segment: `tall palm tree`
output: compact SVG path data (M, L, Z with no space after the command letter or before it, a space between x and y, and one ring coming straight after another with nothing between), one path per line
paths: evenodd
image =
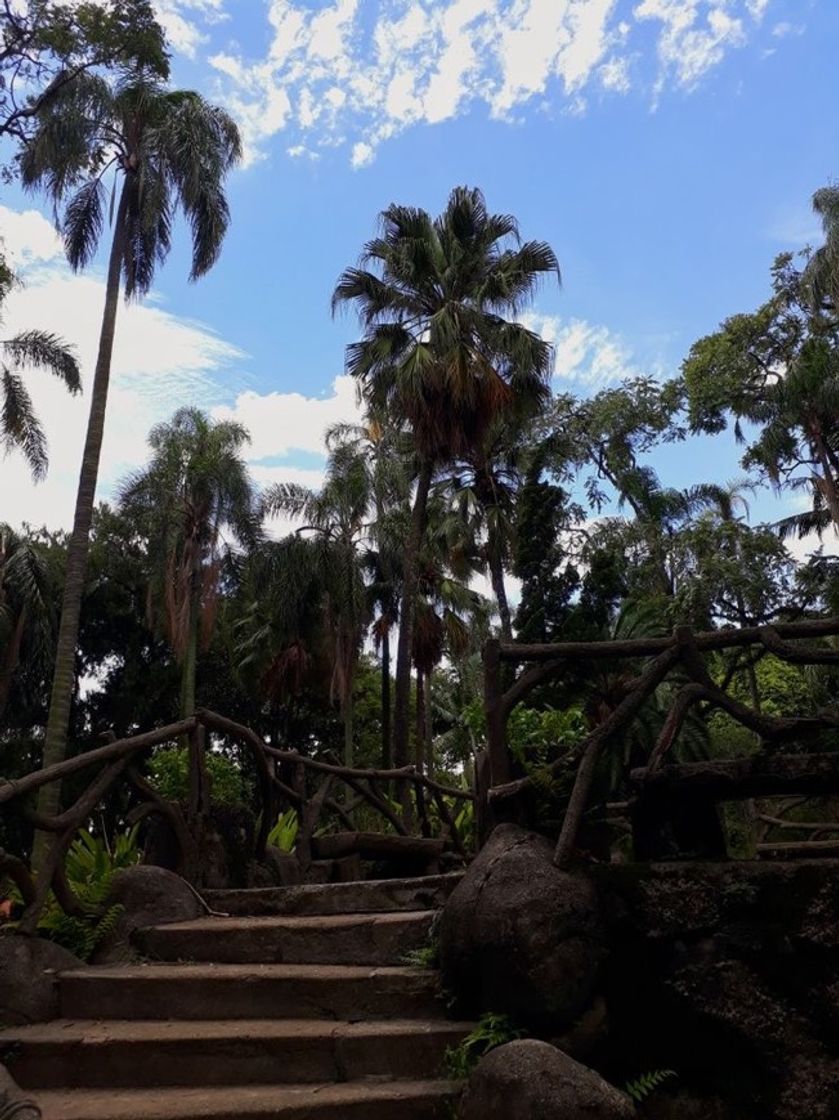
M399 620L399 595L403 572L402 551L409 520L411 480L410 450L401 434L388 424L387 417L369 417L365 424L337 424L328 429L326 436L327 447L355 457L367 473L373 506L373 519L367 529L367 539L362 561L366 580L367 612L372 620L372 636L375 648L381 659L381 764L383 769L392 769L391 712L391 634Z
M357 665L366 622L365 601L359 550L367 531L372 503L371 480L364 461L348 446L340 446L331 453L325 484L319 492L294 484L276 484L265 493L264 506L268 514L282 513L303 522L297 533L312 533L319 544L318 560L327 592L324 608L329 631L333 637L332 695L340 704L344 725L344 762L351 767L354 758L353 694Z
M513 216L490 214L481 191L463 187L454 189L443 213L435 219L421 209L392 204L381 215L381 233L365 245L360 266L346 269L333 292L333 311L347 304L355 305L365 336L347 348L347 370L358 382L368 406L389 416L394 424L411 435L420 462L409 533L405 542L402 604L397 652L394 722L394 760L400 766L408 758L412 631L418 572L418 557L425 525L428 495L436 468L466 455L479 444L493 420L506 411L547 398L553 347L516 320L545 274L560 275L556 255L545 242L519 242L518 225Z
M839 185L834 184L816 191L812 199L814 213L821 219L826 242L814 252L803 274L804 290L815 310L826 314L835 319L839 314Z
M7 453L17 448L27 460L34 479L43 479L48 465L47 442L22 375L32 368L43 369L59 378L73 395L81 391L80 372L74 349L55 334L31 328L7 339L0 339L0 443ZM18 280L0 251L0 308Z
M104 177L113 174L110 208L111 241L103 316L68 559L55 668L44 750L44 766L60 761L65 754L74 679L75 655L92 515L104 427L118 302L122 286L127 300L148 293L157 267L168 255L175 212L180 207L189 224L192 240L191 280L204 275L217 260L230 219L224 188L225 177L241 156L240 136L232 118L194 92L169 90L159 79L141 71L130 71L114 84L89 73L66 85L39 108L36 133L21 155L20 170L25 187L45 189L55 205L70 265L78 271L91 262L103 236L108 198ZM59 795L55 784L43 788L40 806L43 812L55 812Z
M461 548L470 549L477 547L488 572L496 601L503 639L509 642L513 640L512 620L505 582L505 574L512 557L517 499L526 475L530 453L523 440L521 425L508 417L502 417L492 427L480 446L443 481L441 487L449 507L448 530L453 542L461 535Z
M129 479L121 489L121 504L148 540L148 554L152 563L150 604L152 619L161 614L169 641L182 667L181 714L184 718L195 711L197 660L202 635L206 645L212 633L223 566L234 545L250 547L259 539L261 519L258 497L240 452L250 439L242 425L228 421L214 422L196 408L179 409L170 422L155 426L148 439L153 453L149 465Z

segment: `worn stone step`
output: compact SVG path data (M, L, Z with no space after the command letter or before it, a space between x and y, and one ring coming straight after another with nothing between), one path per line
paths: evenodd
M329 1019L349 1021L398 1018L403 1019L444 1017L444 1010L437 973L413 968L327 965L203 964L158 964L89 968L60 975L60 1013L64 1018L157 1020L258 1019Z
M0 1032L0 1055L6 1053L10 1072L23 1089L115 1089L241 1085L295 1084L350 1081L370 1077L432 1079L442 1076L446 1049L456 1044L471 1030L471 1024L409 1020L350 1023L329 1023L313 1020L255 1020L171 1022L59 1020Z
M442 1120L448 1115L447 1106L457 1095L458 1087L446 1081L367 1081L278 1087L274 1085L217 1088L115 1091L85 1090L46 1092L38 1096L44 1120L395 1120Z
M440 908L463 877L461 872L442 875L412 878L266 888L206 891L205 896L213 909L237 916L277 914L292 915L319 915L398 911L415 911Z
M435 912L427 911L348 915L205 918L136 931L135 942L142 953L154 959L169 961L184 960L229 963L268 963L372 965L399 965L407 953L428 943Z

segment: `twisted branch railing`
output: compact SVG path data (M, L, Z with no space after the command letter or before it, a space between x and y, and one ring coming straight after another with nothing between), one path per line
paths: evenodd
M312 841L325 812L330 812L352 830L352 813L364 804L380 816L400 837L411 837L417 821L423 836L431 837L432 825L427 806L427 794L435 802L445 841L459 854L466 855L466 844L445 799L473 803L477 798L472 791L446 786L411 767L387 770L360 769L310 758L295 752L271 747L250 728L208 710L198 710L195 715L154 730L118 740L17 779L0 778L0 809L19 812L37 829L54 835L43 865L35 879L23 862L0 849L0 877L6 875L18 886L25 908L17 929L20 933L33 935L51 890L65 913L79 915L83 912L66 879L63 862L73 838L114 786L125 777L140 799L127 816L131 825L156 813L169 823L179 847L179 873L195 886L201 886L201 847L210 808L210 786L206 765L207 735L225 736L245 747L253 761L259 788L259 821L254 850L255 859L264 859L269 832L282 806L297 809L300 823L295 853L304 873L312 863ZM186 807L162 797L139 771L141 758L155 747L186 739L189 746L189 794ZM42 816L25 802L38 789L90 769L98 770L89 785L70 807L53 817ZM406 791L400 803L388 801L381 788L386 782ZM355 798L342 805L332 792L342 782Z
M674 699L640 783L645 787L669 753L692 708L701 703L726 711L733 719L772 744L811 738L828 728L839 728L839 709L830 708L805 717L774 717L758 712L732 697L712 679L704 657L710 653L750 646L790 664L839 665L839 649L793 643L839 635L839 617L754 627L694 633L690 627L678 627L671 636L596 642L576 642L549 644L504 644L491 640L484 649L485 697L491 782L486 798L490 809L534 786L531 776L513 780L506 731L510 712L537 687L563 674L569 664L643 658L649 663L631 683L627 695L605 721L592 730L577 750L577 770L554 858L558 866L565 866L573 859L580 825L588 804L597 764L605 748L623 733L658 688L676 670L687 680ZM529 665L507 688L503 687L504 665ZM562 757L547 768L555 776L568 762Z

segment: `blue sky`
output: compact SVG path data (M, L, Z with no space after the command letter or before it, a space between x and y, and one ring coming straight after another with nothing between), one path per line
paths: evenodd
M754 307L767 293L769 265L776 253L819 238L808 204L813 191L838 174L836 118L839 5L833 0L161 0L158 8L172 38L174 79L228 106L243 126L248 162L229 182L233 224L220 263L199 285L187 285L187 242L182 235L147 304L122 315L101 490L106 497L119 475L142 458L147 426L188 400L242 419L254 431L253 465L260 482L287 476L318 484L320 436L327 423L354 415L353 387L341 377L344 345L356 335L353 318L330 319L329 299L334 281L372 233L377 212L392 200L439 210L456 183L482 186L491 208L516 213L525 235L550 241L562 262L564 289L545 286L534 309L535 321L557 340L556 386L587 393L634 373L673 374L693 341L729 314ZM0 231L25 273L29 286L10 301L6 325L54 327L76 342L89 369L101 305L101 262L81 279L67 275L41 201L9 189L2 199ZM50 478L35 489L14 459L3 465L0 519L68 524L87 406L41 384L35 386L54 454ZM656 459L668 483L735 475L737 454L729 437L668 450Z

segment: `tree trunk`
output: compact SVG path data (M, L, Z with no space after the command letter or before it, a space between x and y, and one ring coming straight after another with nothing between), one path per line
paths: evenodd
M187 718L193 715L196 707L196 685L198 650L201 613L201 577L200 552L195 542L192 543L195 550L190 581L190 596L187 643L182 666L180 708L181 718Z
M66 754L71 705L75 682L75 661L81 608L89 547L89 538L103 437L125 241L125 221L129 195L127 178L123 184L115 223L107 276L106 294L88 422L77 493L73 527L68 547L61 616L42 764L45 768L63 760ZM60 790L55 783L42 787L38 802L38 811L43 815L54 815L60 803ZM37 831L32 865L39 867L51 838L48 833Z
M430 773L433 767L432 746L432 701L433 671L428 674L425 684L425 710L424 733L424 756L426 769L426 773Z
M417 669L416 676L416 717L415 740L415 762L417 770L421 775L424 771L425 762L424 755L426 714L425 683L425 676L422 670Z
M423 460L421 467L405 552L399 635L397 650L393 737L393 758L395 767L404 767L408 762L409 750L411 662L415 602L418 580L419 551L426 525L427 504L433 470L431 460Z
M347 693L343 705L344 739L343 759L345 767L352 768L354 760L354 713L353 690L353 681L352 676L348 682Z
M499 612L503 640L508 643L513 641L513 635L510 610L505 587L503 565L500 550L496 548L493 538L494 534L491 534L488 542L489 564L492 586L496 599Z
M392 769L391 720L390 636L387 628L382 635L381 670L381 708L382 748L381 761L382 769Z
M830 512L836 531L839 532L839 493L837 489L837 482L830 465L830 460L825 448L824 442L820 436L814 436L813 440L817 457L821 465L823 474L821 491Z
M0 716L5 709L10 693L12 678L19 662L20 652L25 631L28 612L27 607L24 605L19 612L11 638L0 662Z

